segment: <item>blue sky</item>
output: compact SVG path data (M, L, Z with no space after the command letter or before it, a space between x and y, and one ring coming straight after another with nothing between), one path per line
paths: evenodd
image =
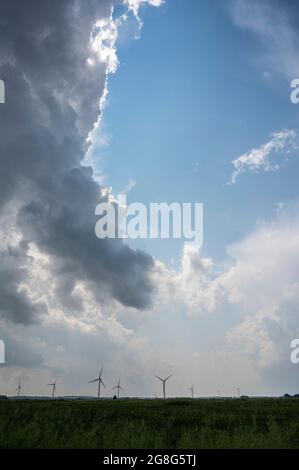
M109 98L103 121L103 130L109 137L109 147L99 152L104 154L106 179L116 193L121 191L131 178L137 183L128 196L129 202L138 201L146 203L160 201L203 202L205 207L204 244L202 253L222 260L228 246L255 228L256 220L272 217L277 204L295 198L297 194L296 174L298 170L298 159L292 158L280 172L272 172L255 175L243 174L234 186L226 185L232 172L231 161L249 150L266 142L273 131L296 126L298 122L298 110L290 101L290 81L266 67L260 59L261 44L252 32L241 29L233 22L228 3L219 1L205 2L174 0L157 9L142 8L143 29L139 41L120 41L119 54L120 69L109 81ZM178 257L180 243L173 241L139 241L136 245L167 262Z

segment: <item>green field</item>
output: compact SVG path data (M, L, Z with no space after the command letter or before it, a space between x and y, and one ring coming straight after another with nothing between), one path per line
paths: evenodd
M219 399L181 400L136 400L64 401L6 400L0 402L0 448L77 448L170 449L191 448L195 449L210 448L299 448L299 399Z

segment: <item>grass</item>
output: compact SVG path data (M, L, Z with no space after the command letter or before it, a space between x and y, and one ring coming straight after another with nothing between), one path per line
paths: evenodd
M115 448L126 449L199 449L230 448L299 448L299 399L255 399L243 400L221 399L177 400L64 401L60 400L46 401L25 400L0 402L0 448L86 448L111 449Z

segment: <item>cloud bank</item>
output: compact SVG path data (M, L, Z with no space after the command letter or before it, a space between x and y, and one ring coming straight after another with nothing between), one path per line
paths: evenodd
M1 256L0 315L10 321L28 324L57 309L79 315L85 303L85 295L92 295L99 307L103 303L115 300L121 304L143 310L150 305L153 289L149 274L153 266L153 259L145 253L133 250L118 240L98 240L94 233L95 219L94 210L98 203L107 196L95 180L92 168L82 164L92 138L91 132L99 122L107 93L107 76L116 71L118 63L116 49L118 23L126 20L126 11L118 18L113 18L113 7L122 5L120 1L71 0L50 2L5 0L0 5L1 26L0 31L0 75L6 84L6 104L0 107L0 145L1 175L0 188ZM161 2L124 2L137 14L141 3L158 4ZM46 273L44 278L38 278L37 269Z
M160 284L163 288L161 296L165 299L167 295L178 304L183 305L183 310L191 315L205 316L208 314L221 315L224 311L234 324L225 333L229 345L241 354L248 355L259 370L278 365L283 368L290 365L290 343L293 338L298 337L299 327L297 308L299 296L299 285L298 281L299 265L298 257L299 245L299 213L298 204L290 204L289 206L281 207L274 219L266 222L260 222L253 232L228 249L228 256L225 266L215 266L211 259L202 257L194 248L186 246L182 258L181 268L178 272L172 273L160 267Z

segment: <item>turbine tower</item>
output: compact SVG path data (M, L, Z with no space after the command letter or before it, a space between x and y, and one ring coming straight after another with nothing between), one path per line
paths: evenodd
M193 400L194 396L194 385L191 385L193 386L188 389L191 391L191 397Z
M113 387L112 390L118 389L117 390L117 396L119 399L119 396L120 390L124 391L120 385L120 378L119 378L117 386Z
M20 395L20 394L22 387L20 380L17 388L17 395L19 399Z
M52 398L56 397L55 396L56 388L56 379L53 383L47 384L47 386L51 386L52 388Z
M103 385L106 389L106 387L102 379L103 366L102 365L98 378L95 379L88 382L89 383L93 383L98 382L98 398L100 398L101 385Z
M168 376L167 378L163 379L158 376L154 376L163 383L163 396L165 400L166 396L166 391L165 387L166 383L172 376L173 375Z

